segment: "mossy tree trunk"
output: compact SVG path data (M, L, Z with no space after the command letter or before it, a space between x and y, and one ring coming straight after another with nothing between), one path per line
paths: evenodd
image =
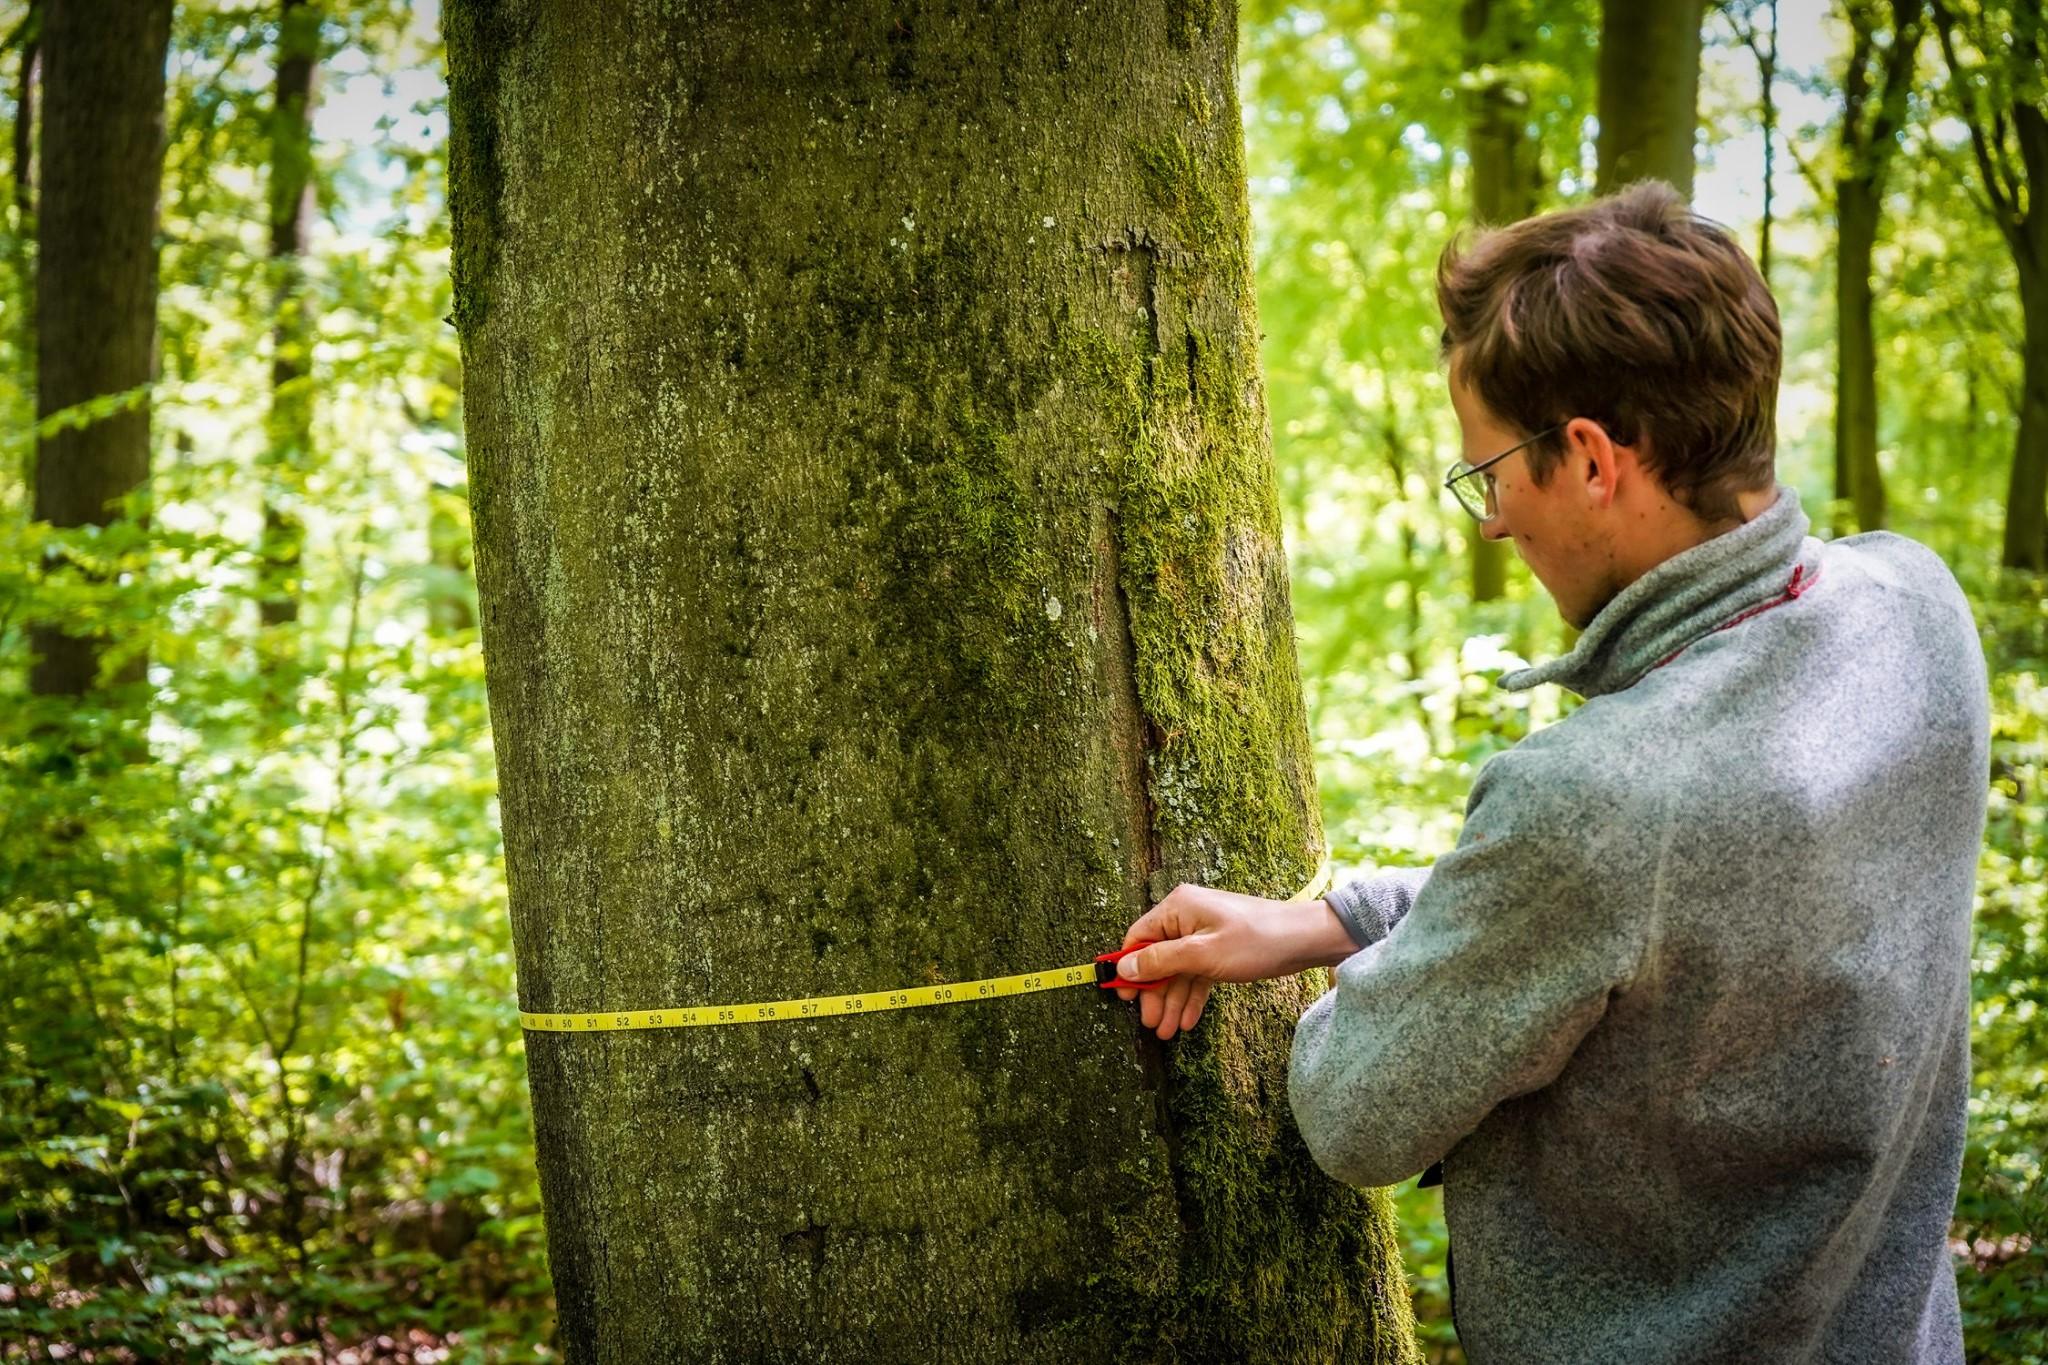
M157 287L156 218L164 142L165 71L171 0L48 0L39 7L43 102L40 138L36 300L37 412L39 420L117 396L136 395L97 420L67 421L35 441L33 516L61 527L108 524L122 512L121 500L143 484L149 469L150 411L146 388L153 378ZM40 696L82 696L95 687L107 639L51 622L31 627L30 689ZM117 672L112 682L133 685L144 677L145 659L136 653Z
M654 17L596 0L463 1L449 8L456 281L479 583L523 1008L559 1011L770 999L986 976L1083 961L1180 879L1280 895L1308 876L1321 845L1259 375L1231 12L1207 6L684 5ZM1322 1177L1289 1122L1284 1080L1291 1027L1317 981L1226 989L1195 1033L1162 1047L1093 987L867 1017L668 1032L528 1036L538 1154L563 1335L572 1359L1410 1360L1415 1352L1388 1202Z
M1467 144L1471 167L1471 194L1475 222L1493 227L1516 221L1535 212L1541 181L1537 141L1528 133L1529 97L1506 77L1526 55L1526 35L1520 31L1521 14L1495 0L1464 0L1461 18L1467 76ZM1472 595L1475 601L1496 600L1505 593L1508 542L1488 540L1474 528L1471 539Z
M1607 194L1639 179L1667 180L1689 199L1693 188L1703 0L1603 0L1598 71L1597 193Z

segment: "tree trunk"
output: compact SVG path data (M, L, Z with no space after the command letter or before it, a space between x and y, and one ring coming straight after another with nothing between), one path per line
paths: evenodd
M1598 75L1597 193L1605 195L1641 179L1664 179L1690 199L1693 184L1703 0L1603 0Z
M282 0L273 105L270 126L269 209L274 308L271 408L268 414L259 608L267 661L274 665L295 650L288 633L274 629L298 621L304 525L296 505L302 495L312 439L312 387L308 370L315 331L304 284L304 254L313 205L311 110L321 22L321 11L304 0Z
M37 436L32 516L61 527L108 524L120 513L119 500L143 484L149 468L150 411L145 387L153 378L157 286L155 225L164 143L164 97L171 0L44 0L39 48L43 96L39 166L37 299L37 412L39 420L96 399L144 390L112 414ZM81 696L94 688L106 639L93 633L73 634L54 622L31 627L30 691L41 696ZM146 662L138 653L117 672L115 683L141 681Z
M522 1008L572 1011L766 1000L992 976L1083 961L1181 879L1281 895L1307 877L1321 845L1264 414L1230 8L1180 3L1108 9L702 3L655 22L597 0L464 1L449 7L455 270L476 549ZM1412 1360L1410 1317L1387 1200L1322 1177L1290 1123L1284 1086L1291 1025L1318 985L1312 978L1224 991L1192 1035L1160 1046L1110 994L1090 987L873 1016L606 1034L528 1033L526 1044L556 1294L569 1359Z
M2018 425L2008 491L2001 561L2004 567L2048 574L2048 264L2021 263L2021 294L2025 332ZM2035 208L2029 213L2048 262L2048 232L2038 228L2048 217Z
M1527 136L1528 95L1500 78L1480 82L1475 79L1488 70L1519 60L1525 46L1523 35L1514 31L1516 15L1490 0L1465 0L1462 15L1466 71L1476 80L1467 92L1467 126L1474 218L1479 224L1498 225L1516 221L1535 212L1540 182L1535 143ZM1470 537L1473 600L1494 601L1505 594L1508 542L1488 540L1475 529Z
M1837 509L1853 510L1856 528L1867 531L1884 528L1887 517L1886 494L1877 455L1878 420L1871 270L1880 209L1878 188L1866 178L1844 178L1836 184L1838 237L1837 320L1838 362L1835 431ZM1835 532L1843 535L1851 528L1838 523Z

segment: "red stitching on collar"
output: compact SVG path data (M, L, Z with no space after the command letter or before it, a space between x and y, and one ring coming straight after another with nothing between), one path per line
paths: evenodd
M1777 596L1744 611L1715 627L1709 634L1729 629L1766 611L1796 599L1813 586L1820 576L1820 567L1817 563L1811 576L1804 574L1804 566L1796 564L1786 588ZM1653 665L1650 671L1663 667L1697 640L1680 646Z

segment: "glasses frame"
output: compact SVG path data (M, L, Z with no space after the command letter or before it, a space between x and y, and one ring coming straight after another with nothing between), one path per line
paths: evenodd
M1499 514L1491 479L1483 485L1485 492L1478 494L1481 510L1476 510L1457 486L1462 481L1480 474L1509 456L1555 433L1568 424L1568 419L1541 431L1510 447L1476 464L1468 464L1461 459L1454 464L1443 480L1443 487L1451 492L1455 501L1477 521L1483 524Z

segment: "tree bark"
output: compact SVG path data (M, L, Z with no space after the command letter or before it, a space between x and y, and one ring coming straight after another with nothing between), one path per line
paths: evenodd
M1495 70L1522 58L1526 36L1516 30L1515 15L1492 0L1465 0L1462 16L1466 69L1475 82L1467 92L1467 129L1474 217L1479 224L1494 226L1516 221L1535 212L1540 185L1536 143L1527 135L1528 96ZM1476 601L1496 600L1505 594L1508 542L1489 540L1475 530L1471 536L1472 597ZM1479 79L1494 70L1491 79Z
M1664 179L1689 199L1693 188L1699 74L1704 0L1603 0L1598 76L1597 194L1607 194L1642 179Z
M273 105L270 124L269 210L274 309L271 407L268 415L259 615L266 634L264 657L274 665L295 647L275 629L298 621L304 524L297 508L311 451L313 410L310 359L315 332L304 280L304 255L313 206L311 115L322 12L305 0L282 0Z
M43 0L40 48L42 94L36 295L38 421L96 399L142 390L153 378L157 283L155 227L164 143L165 72L171 0ZM149 469L150 412L146 391L107 416L40 434L36 441L33 516L61 527L109 524L120 513L119 500L143 484ZM74 634L56 622L31 627L30 692L46 696L82 696L95 687L106 638L91 632ZM116 684L141 681L146 661L138 653L117 672Z
M1111 8L697 3L655 22L599 0L462 1L448 9L457 320L464 350L470 489L522 1008L545 1011L741 1002L983 977L1084 961L1181 879L1281 895L1308 876L1321 845L1258 365L1232 11L1194 2ZM1322 1177L1290 1122L1284 1086L1291 1026L1319 981L1225 989L1194 1033L1163 1046L1093 987L864 1017L669 1031L527 1036L537 1147L563 1339L571 1359L1413 1360L1408 1304L1386 1199Z

